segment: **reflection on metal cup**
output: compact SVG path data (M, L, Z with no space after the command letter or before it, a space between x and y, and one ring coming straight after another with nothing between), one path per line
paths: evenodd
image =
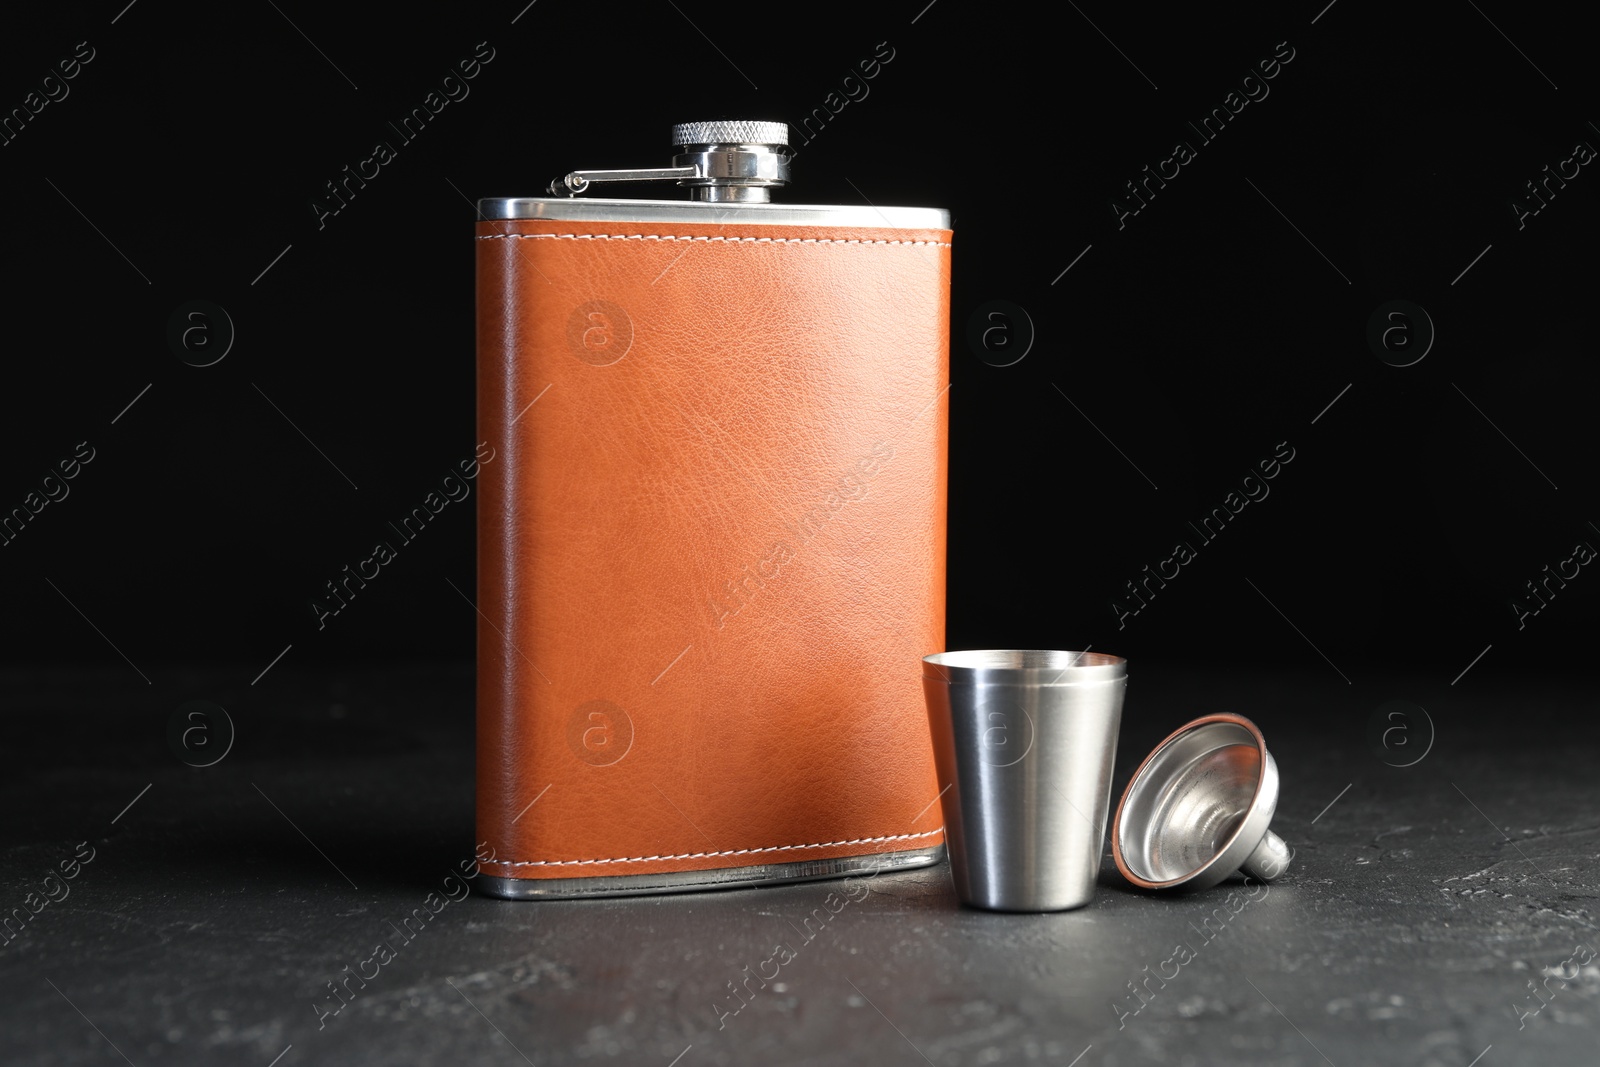
M961 902L990 910L1036 912L1078 908L1091 901L1104 849L1112 772L1126 680L1126 660L1110 654L1045 650L979 650L940 653L923 658L923 679L936 762L943 792L941 799L955 885Z

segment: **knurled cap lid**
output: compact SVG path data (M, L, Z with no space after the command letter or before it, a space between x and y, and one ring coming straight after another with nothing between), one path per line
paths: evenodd
M672 127L672 143L675 147L720 144L788 145L788 125L782 122L743 120L717 120L677 124Z

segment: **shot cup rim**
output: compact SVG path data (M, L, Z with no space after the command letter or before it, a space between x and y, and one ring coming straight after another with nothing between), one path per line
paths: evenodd
M947 651L923 656L923 675L926 680L958 685L965 684L1048 686L1112 681L1126 677L1127 661L1123 657L1104 652L1033 649L967 649Z

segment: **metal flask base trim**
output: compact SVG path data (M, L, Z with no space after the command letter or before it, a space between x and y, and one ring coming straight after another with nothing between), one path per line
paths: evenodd
M480 875L475 881L482 894L507 899L575 899L657 894L754 887L895 872L935 865L946 856L944 844L930 848L832 859L665 873L553 879L525 879Z
M1079 908L1091 902L1102 866L1114 759L1126 682L1125 661L1115 656L1059 652L997 650L928 657L924 678L940 781L953 783L943 800L953 879L960 901L972 907L1005 912L1045 912Z

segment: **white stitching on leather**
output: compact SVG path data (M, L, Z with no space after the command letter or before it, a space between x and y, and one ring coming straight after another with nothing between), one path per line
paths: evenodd
M947 248L951 246L949 242L930 241L796 238L752 237L730 236L586 234L503 233L477 235L476 239L562 239L690 241L722 242L834 244L883 245L923 245Z
M680 854L622 858L554 861L513 861L495 860L485 862L485 866L497 865L514 867L537 866L563 866L662 861L742 855L805 849L825 848L838 846L908 840L938 835L945 832L941 829L919 833L862 838L821 843Z

